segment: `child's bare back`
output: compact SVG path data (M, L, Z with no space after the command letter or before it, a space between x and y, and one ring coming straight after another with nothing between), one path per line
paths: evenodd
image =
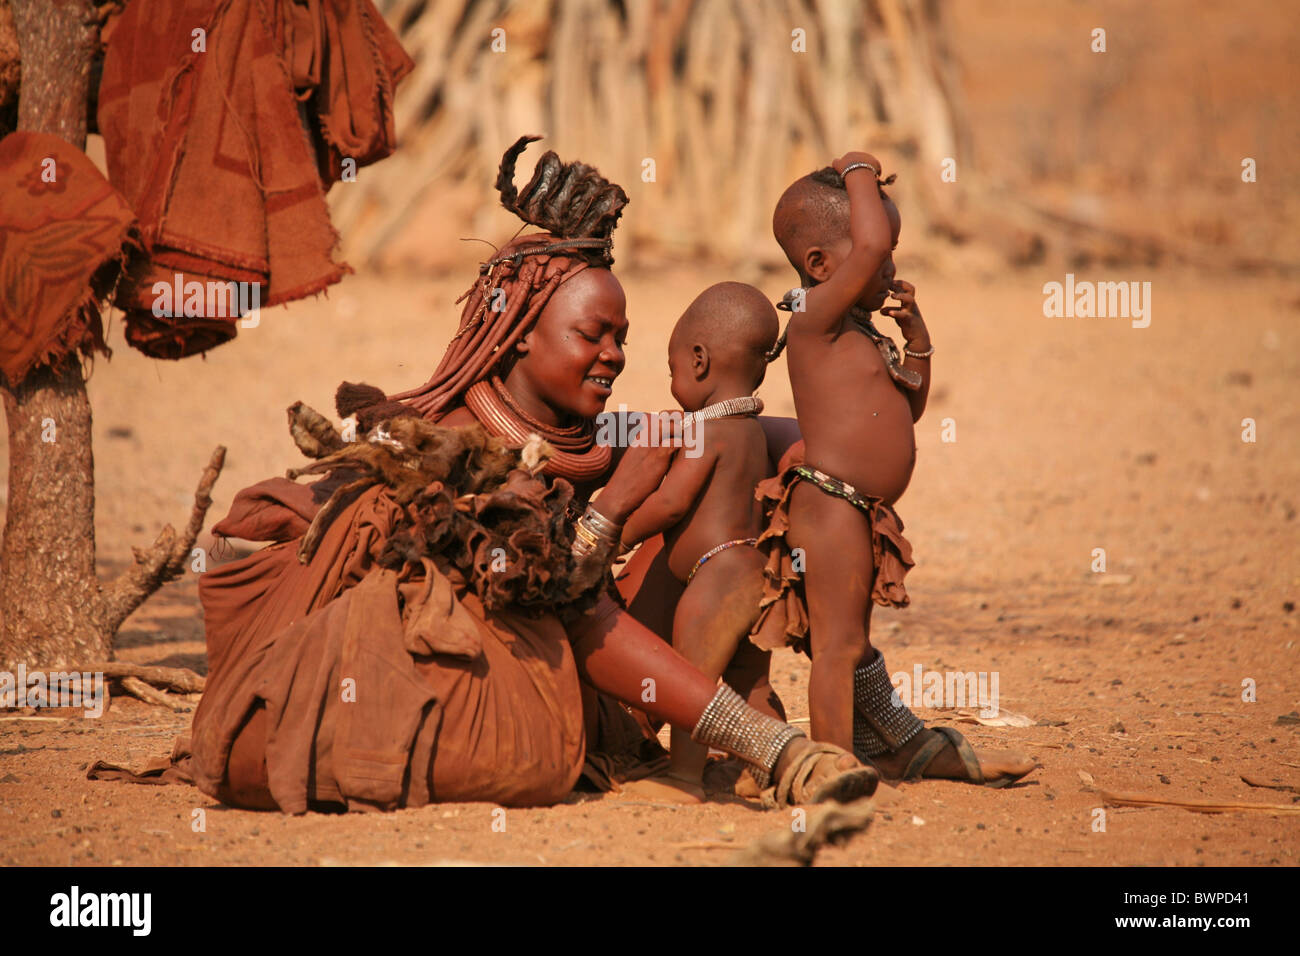
M770 471L765 434L754 416L702 421L694 425L701 459L685 466L707 474L701 491L686 514L664 533L669 568L680 581L687 583L700 559L722 543L757 538L762 518L760 506L751 491Z

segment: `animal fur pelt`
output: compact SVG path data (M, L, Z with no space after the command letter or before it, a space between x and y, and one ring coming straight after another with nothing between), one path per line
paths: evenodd
M336 408L340 417L346 419L351 417L356 419L359 432L368 432L383 419L403 416L422 417L419 411L401 402L388 400L382 389L362 383L358 384L343 382L336 391Z
M329 421L299 401L289 408L290 431L299 448L316 462L286 472L289 479L339 470L350 479L340 484L314 518L297 552L300 562L309 564L330 521L362 490L380 482L390 488L407 515L395 528L379 558L379 565L397 570L432 559L444 573L458 572L489 611L510 607L521 610L575 610L589 605L601 589L572 595L572 531L566 518L574 488L562 478L548 483L537 475L554 450L538 436L520 449L509 448L478 424L444 428L417 416L382 419L359 440L346 443ZM373 407L370 386L350 386L339 394L339 413Z

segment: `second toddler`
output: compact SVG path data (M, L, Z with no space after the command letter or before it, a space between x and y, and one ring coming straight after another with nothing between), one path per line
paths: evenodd
M668 347L673 396L687 414L684 428L694 430L657 491L626 521L622 542L627 548L663 532L669 569L686 587L673 616L672 647L710 678L719 678L739 652L747 657L746 666L766 670L769 656L746 640L756 617L763 588L763 559L754 547L762 524L761 506L754 496L754 487L771 473L765 435L757 419L763 403L752 394L761 383L780 328L775 309L759 290L739 282L723 282L710 287L694 300L676 324ZM689 729L672 728L671 765L666 783L699 800L703 797L702 779L708 748L691 740Z

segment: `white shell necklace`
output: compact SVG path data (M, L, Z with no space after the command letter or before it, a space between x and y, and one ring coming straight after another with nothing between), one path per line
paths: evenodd
M761 399L755 396L729 398L684 415L683 422L696 422L727 417L758 415L763 411L764 405Z

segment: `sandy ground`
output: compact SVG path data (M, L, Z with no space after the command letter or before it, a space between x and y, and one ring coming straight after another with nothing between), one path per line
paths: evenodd
M1101 790L1300 806L1300 723L1300 647L1297 632L1300 412L1296 400L1300 305L1293 287L1277 280L1239 279L1231 286L1176 272L1087 276L1152 282L1152 324L1135 330L1126 319L1044 319L1042 286L1065 271L1033 270L978 279L978 269L933 270L902 254L899 274L914 281L937 347L931 407L917 428L919 459L913 484L899 506L917 553L909 610L877 614L875 632L892 671L997 671L1002 708L1032 718L1030 727L959 726L975 743L1020 747L1041 765L1023 784L1000 792L934 781L906 786L866 833L818 857L818 864L1295 864L1300 861L1300 816L1239 813L1211 816L1175 809L1109 809L1104 833L1093 830ZM494 831L491 805L443 805L389 814L298 817L229 810L187 787L141 787L85 781L83 768L95 758L137 766L166 752L191 717L116 698L101 721L0 718L0 862L11 864L315 864L319 863L716 864L753 838L789 825L788 815L731 800L684 808L616 795L576 795L562 807L507 811L505 832ZM464 275L428 283L354 277L321 299L263 313L261 325L201 361L154 363L126 348L114 328L115 357L92 376L101 574L111 574L166 521L183 521L201 468L216 442L231 449L207 526L224 514L236 489L298 463L282 410L297 398L327 411L334 386L344 378L406 388L425 378L451 331ZM672 320L703 286L725 275L668 271L625 274L631 323L628 367L611 400L643 408L668 404L665 346ZM206 668L194 573L164 589L125 624L118 643L123 659ZM776 657L777 684L794 718L806 716L806 661L783 652ZM783 366L760 390L773 414L792 411ZM769 275L759 285L775 297L789 283ZM1257 441L1241 441L1245 418L1256 421ZM1106 549L1106 572L1092 571L1096 548ZM1242 775L1292 789L1253 789ZM1257 702L1242 701L1247 679L1257 687ZM192 829L197 809L205 810L205 831Z

